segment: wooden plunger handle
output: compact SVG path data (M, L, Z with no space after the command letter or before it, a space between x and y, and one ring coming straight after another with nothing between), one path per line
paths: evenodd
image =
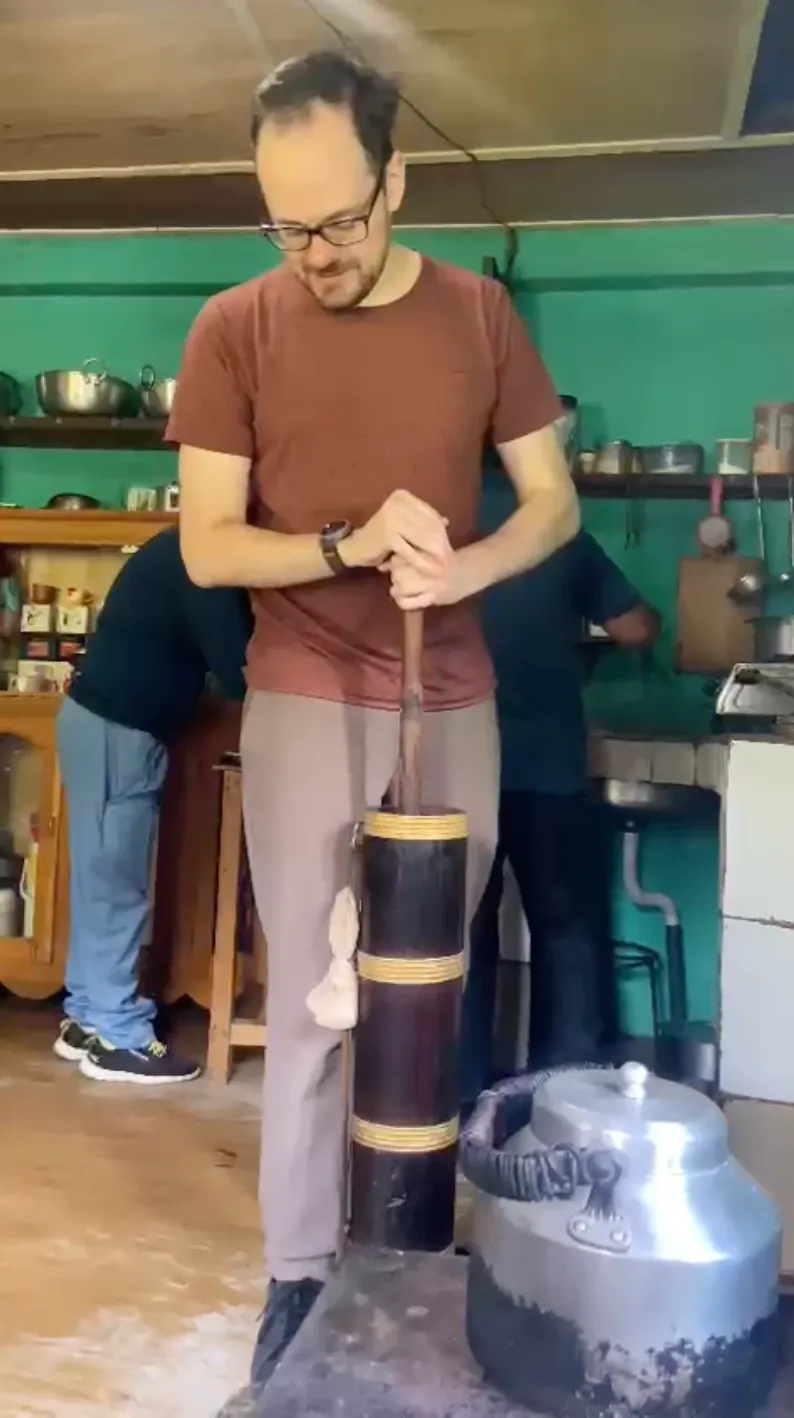
M421 745L423 704L422 683L423 611L406 611L404 618L404 635L398 781L398 811L407 815L416 815L420 812L421 792Z

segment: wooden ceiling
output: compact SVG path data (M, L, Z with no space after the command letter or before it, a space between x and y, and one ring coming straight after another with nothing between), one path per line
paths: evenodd
M412 220L485 220L478 182L454 170L461 148L478 153L509 220L577 220L585 188L601 183L584 155L628 153L624 179L636 183L636 154L670 151L689 188L702 186L703 152L716 152L725 172L737 170L726 150L743 145L742 124L768 0L39 0L0 0L0 226L238 225L257 219L247 134L250 98L256 83L276 62L295 52L336 43L332 27L339 29L375 64L400 73L410 104L400 117L400 145L419 162L440 164L435 181L413 182L427 196L409 212ZM542 198L539 214L528 195L543 170L562 204ZM441 179L449 189L449 216L438 191Z

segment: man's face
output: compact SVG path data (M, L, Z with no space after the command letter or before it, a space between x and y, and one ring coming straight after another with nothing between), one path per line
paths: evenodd
M286 250L283 256L295 275L325 309L338 312L360 304L375 287L387 259L392 213L400 204L404 185L403 166L398 154L391 160L378 190L378 179L355 132L351 115L345 110L317 103L307 115L281 125L271 121L264 123L257 150L255 166L271 223L296 229L329 225L343 239L353 219L369 219L366 236L354 244L338 245L316 233L305 250Z

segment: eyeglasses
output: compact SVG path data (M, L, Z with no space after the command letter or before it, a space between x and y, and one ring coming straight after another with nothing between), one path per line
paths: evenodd
M381 171L372 194L367 210L360 215L335 219L313 227L295 224L281 224L261 223L260 232L278 249L285 252L296 252L307 250L316 236L332 246L343 247L361 243L366 239L376 203L383 187L384 171Z

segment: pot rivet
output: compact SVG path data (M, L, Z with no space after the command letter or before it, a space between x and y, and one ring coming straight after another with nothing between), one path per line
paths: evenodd
M572 1222L572 1230L578 1234L582 1234L586 1232L587 1228L587 1223L582 1219L577 1219Z
M611 1232L611 1239L617 1244L623 1244L627 1239L626 1232L620 1229L616 1229Z

